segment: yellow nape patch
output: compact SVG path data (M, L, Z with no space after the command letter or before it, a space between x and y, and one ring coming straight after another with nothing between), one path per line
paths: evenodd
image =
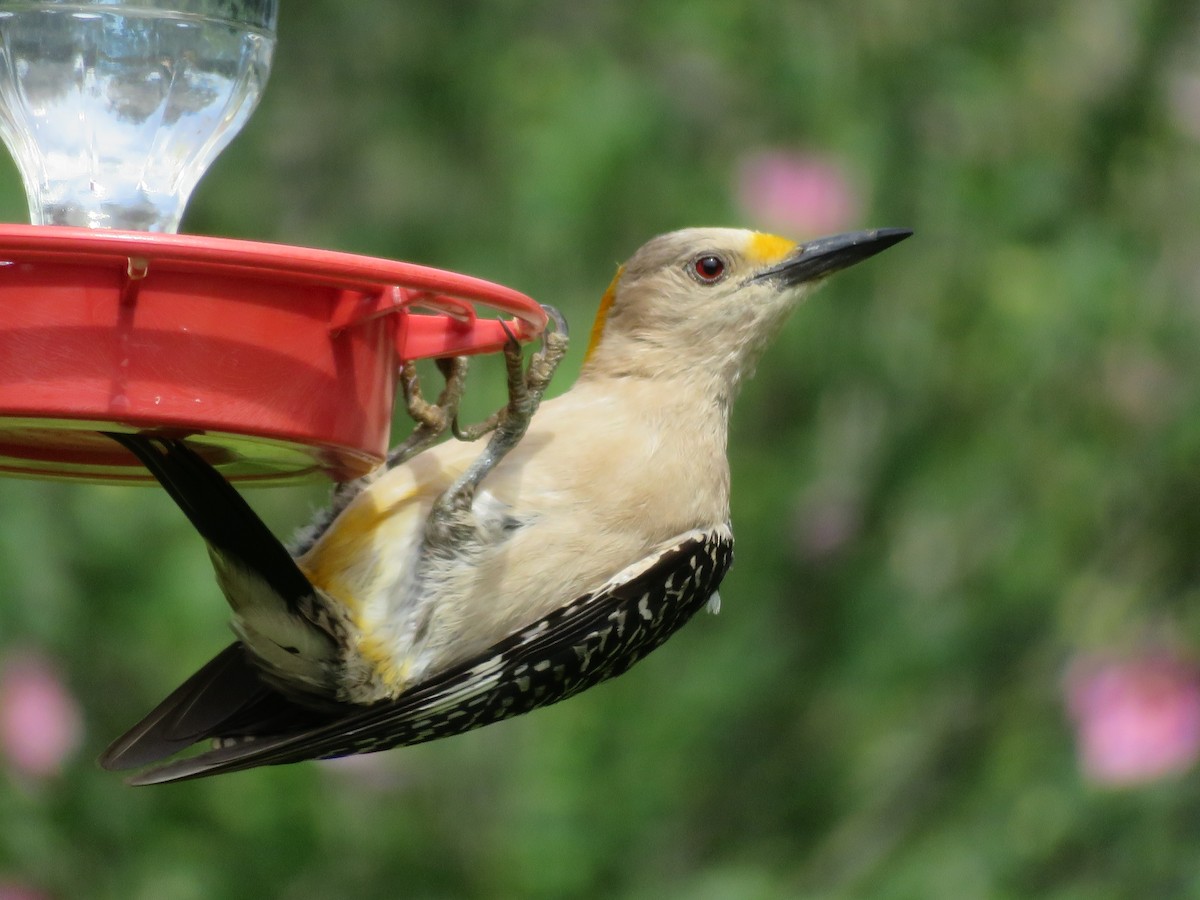
M608 314L614 301L617 286L624 272L623 264L618 269L613 279L602 298L591 332L588 346L585 353L584 364L591 357L602 338Z
M755 232L750 237L746 251L747 258L753 268L765 267L780 262L798 246L796 242L785 238L769 234Z

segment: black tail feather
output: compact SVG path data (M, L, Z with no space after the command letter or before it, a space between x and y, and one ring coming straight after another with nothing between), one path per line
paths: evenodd
M136 456L159 482L210 546L224 557L235 560L260 575L275 592L294 608L300 598L312 593L312 586L281 542L274 536L254 511L222 475L182 440L134 434L105 433Z
M100 757L100 765L109 771L135 768L166 757L220 731L225 722L259 700L265 688L257 672L249 662L240 643L236 641L190 677L135 726L115 741Z
M316 727L330 720L330 714L296 704L265 683L240 642L235 642L190 677L137 724L108 747L98 761L107 770L133 769L164 759L198 742L213 738L232 738L293 733Z

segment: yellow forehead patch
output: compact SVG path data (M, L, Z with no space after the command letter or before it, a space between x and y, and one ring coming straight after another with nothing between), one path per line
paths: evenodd
M607 317L615 298L616 288L624 271L624 266L620 266L617 272L602 298L592 329L588 346L585 353L584 363L589 359L600 342L602 338Z
M746 251L747 258L753 267L758 268L779 262L797 247L796 242L774 235L755 232L750 238Z

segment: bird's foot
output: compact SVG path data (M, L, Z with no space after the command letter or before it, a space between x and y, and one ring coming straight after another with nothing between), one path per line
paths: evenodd
M333 491L329 513L330 521L360 493L386 471L404 463L436 442L456 424L457 410L464 391L468 367L467 357L437 358L436 364L444 379L444 385L436 401L432 403L425 399L421 391L420 381L414 362L405 362L400 368L400 387L406 411L417 424L408 437L388 452L384 465L363 476L337 485Z
M401 369L401 386L407 412L417 425L408 438L388 453L386 465L389 469L405 462L434 443L448 431L456 426L458 407L463 396L468 368L466 356L435 360L445 380L444 386L435 403L425 400L420 389L420 383L414 362L405 362Z
M469 511L479 484L518 443L524 435L558 366L565 355L569 342L567 323L556 309L545 306L555 329L543 334L541 346L525 367L521 345L505 325L509 340L504 349L508 380L509 403L486 421L464 430L453 424L454 434L463 439L472 440L490 432L491 436L485 448L462 476L436 500L426 523L426 543L443 544L463 527L470 528Z

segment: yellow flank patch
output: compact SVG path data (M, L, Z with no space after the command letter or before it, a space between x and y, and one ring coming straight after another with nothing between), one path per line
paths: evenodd
M360 601L343 586L343 574L360 562L364 554L370 553L370 544L386 519L395 514L396 507L410 501L416 492L409 492L388 506L376 503L373 495L361 499L346 509L338 519L308 552L297 560L298 565L312 584L343 604L352 613L358 613Z
M594 351L601 341L608 315L615 298L616 289L624 271L624 266L620 266L602 298L592 329L588 346L585 353L584 364L591 357Z
M795 242L785 238L769 234L754 232L751 237L746 250L747 258L753 268L759 268L780 262L798 246Z
M357 653L368 665L375 680L392 693L398 693L408 679L410 666L407 662L398 665L387 647L374 638L365 638L358 644Z

